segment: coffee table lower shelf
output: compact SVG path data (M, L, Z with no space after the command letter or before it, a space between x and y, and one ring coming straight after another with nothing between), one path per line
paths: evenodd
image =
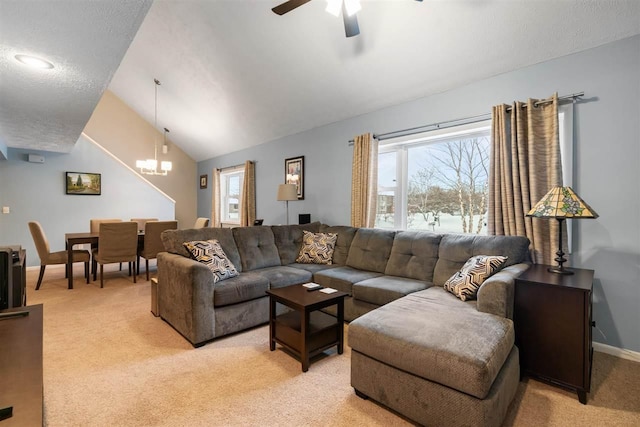
M314 311L309 314L309 329L306 340L306 352L301 348L303 343L302 324L303 320L300 312L292 311L275 317L275 335L274 340L294 354L302 361L306 357L311 358L334 346L338 346L338 353L343 354L342 344L339 339L339 333L338 328L343 326L338 323L336 318L321 311Z

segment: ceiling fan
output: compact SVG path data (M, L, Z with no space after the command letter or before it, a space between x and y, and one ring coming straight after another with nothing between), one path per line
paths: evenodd
M356 13L361 9L360 0L327 0L328 5L327 6L326 11L338 17L341 11L342 12L346 37L352 37L360 34ZM312 0L289 0L271 9L273 12L279 15L282 15L303 5ZM423 0L415 0L419 2Z

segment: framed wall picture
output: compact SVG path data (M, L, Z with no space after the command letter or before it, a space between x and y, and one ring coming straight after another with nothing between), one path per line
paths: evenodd
M101 174L97 173L73 172L65 172L65 187L67 195L101 195Z
M285 184L295 184L297 188L298 199L303 201L304 197L304 156L297 157L285 159Z
M208 184L208 175L206 174L200 176L200 189L206 189Z

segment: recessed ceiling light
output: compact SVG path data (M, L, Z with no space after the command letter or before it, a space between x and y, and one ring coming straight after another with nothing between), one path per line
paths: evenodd
M18 54L14 58L19 62L25 65L29 66L33 68L46 69L51 69L55 66L50 62L46 60L36 57L30 55Z

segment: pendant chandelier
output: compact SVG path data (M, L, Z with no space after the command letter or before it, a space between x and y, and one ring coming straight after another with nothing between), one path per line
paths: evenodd
M166 176L172 169L172 163L169 161L164 161L160 162L160 170L158 170L157 149L157 144L155 136L154 139L154 159L140 160L136 160L136 166L140 171L141 174L150 175L157 175ZM155 102L154 125L154 130L157 130L157 91L160 84L159 80L154 79L155 87ZM164 128L164 138L163 153L166 153L166 134L170 131L166 128Z

